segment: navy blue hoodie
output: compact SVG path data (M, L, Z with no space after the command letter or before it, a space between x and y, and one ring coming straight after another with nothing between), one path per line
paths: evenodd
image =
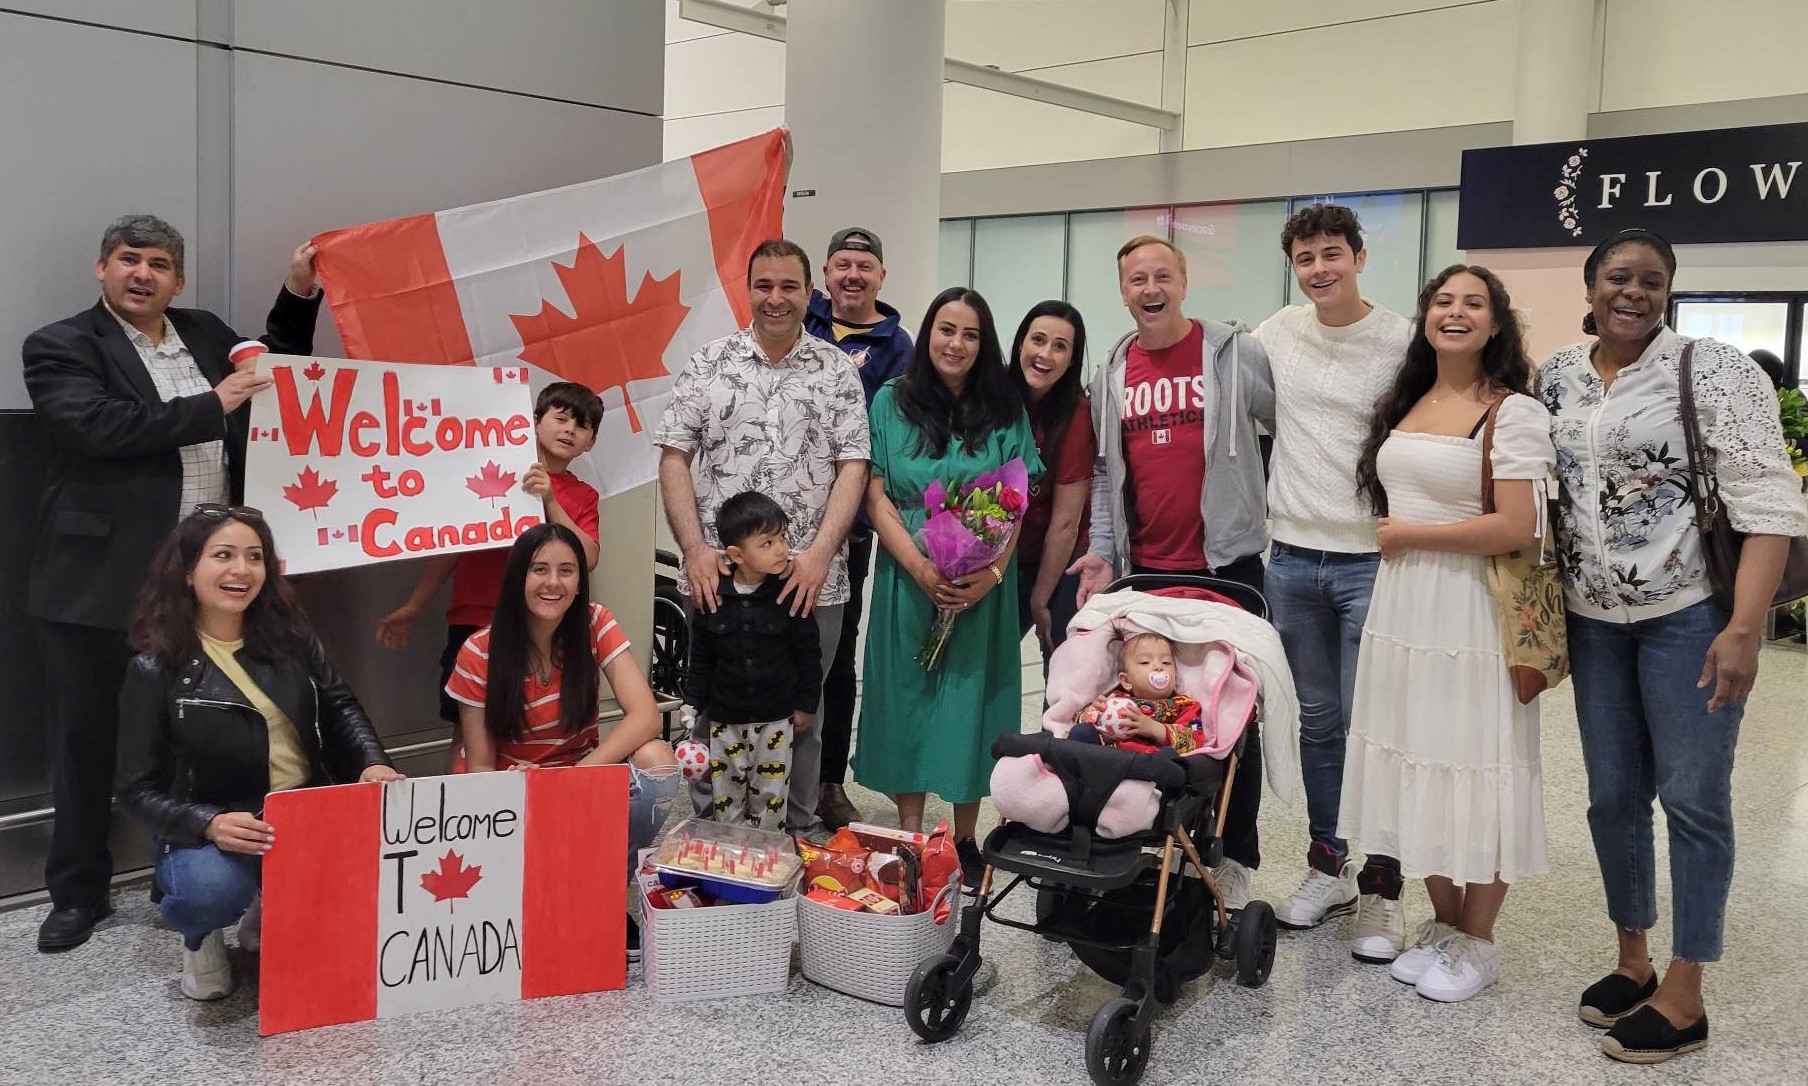
M898 311L881 301L876 304L882 320L870 330L850 334L837 342L833 328L834 321L829 298L820 291L811 296L804 323L807 332L840 348L855 365L862 381L868 407L881 387L892 378L902 375L909 362L913 348L911 336L900 325Z
M882 320L872 329L851 334L837 342L834 334L832 309L828 295L816 291L811 298L804 322L807 333L839 347L855 365L863 385L865 398L869 408L879 389L888 381L903 374L909 363L913 350L912 337L901 327L898 310L881 301L875 302ZM863 501L853 524L857 530L870 530L871 525Z

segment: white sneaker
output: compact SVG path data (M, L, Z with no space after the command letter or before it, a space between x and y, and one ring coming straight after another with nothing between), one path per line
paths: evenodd
M1386 964L1394 961L1404 952L1405 936L1403 911L1400 901L1377 894L1362 894L1356 908L1355 930L1351 945L1351 954L1356 960L1373 964Z
M1219 866L1213 869L1214 880L1222 897L1225 909L1230 912L1240 911L1250 900L1250 885L1251 877L1249 869L1239 862L1226 857Z
M189 950L184 946L182 959L183 965L180 987L185 996L195 1000L210 1001L225 998L233 989L233 978L222 931L217 929L208 934L198 950Z
M237 942L242 949L250 953L259 953L261 949L261 934L262 906L261 893L256 896L239 923L237 929Z
M1498 981L1499 973L1498 951L1494 944L1459 932L1447 941L1440 950L1436 961L1421 977L1416 986L1417 994L1433 1000L1449 1003L1466 1001Z
M1452 937L1458 934L1458 929L1429 917L1417 929L1412 945L1392 961L1389 970L1391 976L1402 983L1415 985L1436 961L1441 947Z
M1346 861L1339 875L1330 875L1310 866L1304 879L1291 896L1276 908L1276 919L1280 926L1291 929L1308 929L1316 927L1332 917L1346 914L1356 908L1358 894L1355 878L1355 865Z

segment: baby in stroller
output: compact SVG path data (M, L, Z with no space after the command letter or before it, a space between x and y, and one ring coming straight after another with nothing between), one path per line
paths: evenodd
M1172 755L1187 754L1207 744L1199 701L1175 690L1174 646L1159 633L1134 632L1123 641L1117 683L1076 714L1068 736L1069 740Z
M1096 1083L1120 1086L1137 1081L1148 1059L1154 1014L1221 956L1235 961L1238 982L1254 987L1266 982L1277 939L1272 908L1256 899L1231 915L1211 869L1221 856L1223 823L1246 730L1261 720L1297 729L1297 706L1277 634L1264 618L1265 601L1251 589L1244 600L1226 596L1242 587L1202 578L1137 577L1092 598L1070 625L1068 639L1052 656L1042 733L1002 736L994 742L993 801L1003 821L984 842L986 867L949 952L922 963L907 990L906 1017L914 1033L931 1042L951 1037L965 1019L979 962L981 919L1068 944L1088 967L1123 990L1096 1013L1086 1039L1087 1069ZM1035 895L1034 920L1000 913L999 907L1021 886Z

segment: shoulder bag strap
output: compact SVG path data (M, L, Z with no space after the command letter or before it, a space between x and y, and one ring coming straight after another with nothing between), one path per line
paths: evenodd
M1482 472L1482 513L1487 514L1496 512L1494 480L1491 455L1497 414L1503 399L1490 406L1484 417L1481 440Z
M1704 457L1705 441L1701 432L1693 388L1692 358L1695 341L1690 339L1684 345L1679 364L1679 411L1684 430L1686 455L1688 459L1690 496L1697 508L1697 525L1704 531L1711 526L1720 509L1717 481L1712 471L1707 469Z

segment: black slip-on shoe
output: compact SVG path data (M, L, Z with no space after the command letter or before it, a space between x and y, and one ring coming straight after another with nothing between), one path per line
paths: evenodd
M113 910L110 902L104 901L96 905L71 907L53 910L41 924L38 936L38 948L40 952L53 953L71 949L86 942L99 922L112 914Z
M963 884L962 892L968 895L977 895L986 864L981 849L973 838L963 838L955 843L959 859Z
M1627 1014L1614 1025L1602 1042L1603 1053L1617 1061L1634 1064L1646 1065L1664 1062L1676 1056L1706 1048L1708 1041L1708 1020L1705 1013L1695 1022L1682 1028L1674 1027L1663 1014L1647 1003Z
M1615 971L1587 988L1579 1000L1578 1015L1583 1023L1596 1028L1608 1029L1655 994L1658 984L1656 972L1643 984Z

